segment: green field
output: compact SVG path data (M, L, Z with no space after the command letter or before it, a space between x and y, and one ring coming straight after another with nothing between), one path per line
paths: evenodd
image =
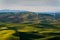
M27 24L23 23L25 24L13 23L0 23L0 40L54 40L52 39L56 40L60 40L60 28L59 30L60 26L60 25L54 24Z

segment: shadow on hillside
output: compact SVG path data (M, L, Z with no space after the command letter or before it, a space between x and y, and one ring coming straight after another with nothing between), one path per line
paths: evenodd
M28 33L22 32L18 32L12 35L20 37L20 40L31 40L35 39L44 38L44 36L35 34L33 33Z
M47 40L60 40L60 37L55 37L53 38Z

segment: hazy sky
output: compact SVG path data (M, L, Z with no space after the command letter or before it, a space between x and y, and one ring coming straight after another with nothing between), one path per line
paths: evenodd
M60 0L0 0L0 9L12 9L23 10L36 11L44 12L43 11L45 12L48 11L60 11Z

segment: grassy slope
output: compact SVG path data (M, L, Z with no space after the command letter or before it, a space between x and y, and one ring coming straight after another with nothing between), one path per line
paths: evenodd
M50 33L60 33L60 30L58 28L48 28L48 27L46 27L46 25L44 25L45 27L42 28L40 27L40 28L36 27L38 24L36 25L36 24L12 24L12 23L0 23L1 25L0 25L0 38L1 40L8 40L10 37L15 38L15 36L12 35L12 34L16 33L16 29L18 32L26 32L26 33L37 32L38 35L42 35L42 36L45 36L45 38L35 39L35 40L46 40L50 38L55 37L55 36L59 36L60 34L59 35L56 35L56 34L55 35L51 35ZM54 26L58 27L56 26L56 24ZM39 26L41 26L40 24ZM58 25L59 27L60 25ZM49 27L50 27L50 26ZM60 27L59 28L60 28ZM16 37L17 38L17 37ZM16 39L17 40L17 39Z

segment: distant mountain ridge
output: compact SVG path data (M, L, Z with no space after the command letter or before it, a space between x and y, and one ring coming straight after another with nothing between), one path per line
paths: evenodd
M27 12L29 11L23 10L15 10L3 9L5 10L0 10L0 12Z

